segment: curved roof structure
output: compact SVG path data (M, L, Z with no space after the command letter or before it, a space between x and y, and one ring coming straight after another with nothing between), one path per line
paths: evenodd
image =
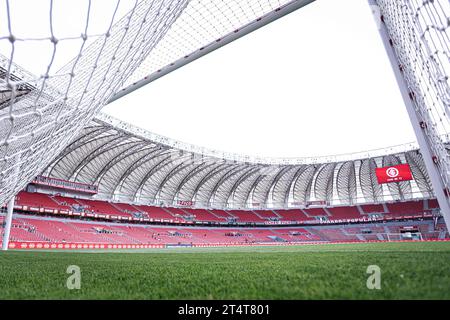
M101 113L51 164L43 174L51 177L97 185L99 190L98 198L115 201L172 206L187 202L195 207L239 209L303 207L309 205L346 205L428 197L432 196L432 191L421 155L414 144L400 146L368 152L328 157L287 159L263 159L209 150L186 144L156 135ZM413 181L393 183L386 186L377 184L374 168L398 164L406 162L410 164L414 177Z
M22 18L20 23L15 22L22 10L15 10L2 17L10 26L0 36L0 45L7 48L4 56L0 55L0 204L10 199L46 167L93 119L106 104L182 66L310 3L315 0L254 0L245 2L237 0L230 1L214 0L201 1L177 0L144 0L129 2L126 13L123 17L116 16L121 2L112 7L109 14L106 6L96 13L89 3L85 8L88 15L81 20L82 26L78 36L64 35L51 28L39 36L21 35L20 28L31 31L25 24L30 20ZM43 74L39 76L22 69L19 50L23 52ZM58 44L68 39L80 41L73 51L57 50ZM29 43L50 44L53 51L35 51ZM103 25L97 33L90 30L97 22ZM50 3L50 22L54 19L53 3ZM63 18L67 13L59 13ZM63 64L55 63L60 59ZM101 23L106 18L107 24ZM18 46L18 42L26 47Z

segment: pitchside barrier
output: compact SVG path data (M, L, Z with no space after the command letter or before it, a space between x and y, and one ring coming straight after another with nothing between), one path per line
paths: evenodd
M181 247L187 247L182 245L178 246L162 244L116 244L82 243L59 243L37 242L27 242L13 241L9 243L9 249L21 249L30 250L41 249L48 250L52 249L57 250L90 250L101 249L105 250L124 249L157 249ZM255 247L278 246L289 246L312 245L335 244L345 244L368 243L395 242L450 242L450 238L444 239L409 240L375 240L361 241L357 240L351 241L337 241L329 242L325 241L313 242L299 242L277 243L269 243L247 244L238 243L234 244L194 244L190 247L200 248L221 247Z

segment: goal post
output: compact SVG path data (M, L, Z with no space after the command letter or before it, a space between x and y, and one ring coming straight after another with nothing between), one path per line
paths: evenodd
M422 233L420 232L415 232L411 233L408 232L404 233L387 233L383 234L386 236L387 241L391 242L394 241L423 241Z
M8 202L7 206L7 210L3 226L2 250L8 250L9 245L10 233L12 225L13 212L14 208L14 197L12 197Z
M445 144L449 142L450 126L450 79L450 63L448 57L450 53L449 29L448 22L450 18L450 3L446 0L425 1L391 0L367 0L375 16L380 36L385 48L406 107L412 126L414 130L433 189L448 229L450 229L450 204L449 200L450 182L450 158Z
M108 102L111 103L168 74L183 66L192 62L205 55L234 41L278 19L315 1L316 0L294 0L296 1L291 1L268 13L240 27L239 29L233 30L219 39L215 39L210 43L198 48L189 54L174 61L160 69L150 74L122 89L112 96Z

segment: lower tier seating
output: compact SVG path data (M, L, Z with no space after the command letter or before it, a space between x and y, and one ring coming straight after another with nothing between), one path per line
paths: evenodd
M447 239L449 235L442 220L436 225L432 219L424 220L413 220L402 222L392 222L349 225L329 225L305 227L233 228L158 226L160 225L132 225L121 223L89 222L73 219L46 218L34 216L17 215L13 220L10 237L11 241L22 242L69 243L108 244L197 244L253 244L295 242L307 243L312 242L362 241L379 240L401 240L403 235L408 236L415 234L421 239ZM0 234L3 234L3 226L4 218L0 216Z

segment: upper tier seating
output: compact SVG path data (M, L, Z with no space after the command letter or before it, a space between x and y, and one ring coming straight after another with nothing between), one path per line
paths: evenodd
M255 213L251 211L234 210L230 212L232 215L236 217L238 222L262 222L266 221L255 214Z
M131 214L126 213L120 210L119 210L109 203L104 201L92 200L81 199L77 199L77 201L86 206L86 210L91 211L91 213L101 214L103 215L124 216L131 216Z
M347 207L341 207L327 208L327 209L331 214L331 219L358 219L363 217L360 213L357 207L351 207L345 206Z
M60 196L48 196L50 197L61 206L66 206L72 208L76 207L78 208L83 205L82 203L73 198Z
M320 217L325 217L331 221L335 220L356 219L365 218L369 214L379 213L385 215L387 219L394 217L396 218L404 216L421 215L425 212L429 213L434 208L439 208L435 199L428 200L428 206L424 200L378 204L322 208L259 210L248 211L244 210L212 210L183 208L159 207L144 205L134 205L122 203L111 203L106 201L55 196L39 193L31 193L21 191L16 198L16 206L26 207L28 211L50 210L50 214L56 211L64 214L68 211L103 215L111 218L118 217L123 219L140 218L171 222L185 222L200 221L217 223L221 222L234 221L238 223L270 223L275 220L300 223L306 221L313 222Z
M303 210L307 215L311 217L320 216L328 216L327 212L322 208L310 208L308 209L303 209Z
M70 209L70 206L64 205L60 205L49 196L45 194L39 193L31 193L20 191L16 198L16 205L31 207L51 209L52 210L56 210L61 209L66 210Z
M263 218L268 219L279 219L280 217L274 211L270 210L253 210L253 212Z
M435 199L432 199L428 200L428 209L435 209L439 208L439 205L437 200Z
M388 202L387 207L389 212L385 213L387 214L395 216L415 215L422 214L424 211L423 201L411 201L407 202L389 203Z
M225 219L225 221L230 218L236 218L232 214L224 210L210 209L209 212L219 218Z
M190 215L194 216L196 221L225 222L226 222L226 219L218 217L207 210L201 209L183 209L183 211ZM173 208L169 210L172 212Z
M384 213L385 211L385 210L382 204L372 204L370 205L360 205L360 207L363 211L363 212L367 214L370 213Z
M165 209L165 208L158 207L154 207L139 205L134 206L141 211L147 214L147 215L150 219L166 221L184 221L184 219L180 217L176 217Z
M129 204L123 203L111 203L113 206L122 212L127 215L139 217L145 217L144 213L140 210L134 206Z
M289 221L298 221L298 222L310 220L316 220L313 218L307 217L301 210L297 209L290 209L288 210L275 210L275 211L278 215L282 217L282 220Z

